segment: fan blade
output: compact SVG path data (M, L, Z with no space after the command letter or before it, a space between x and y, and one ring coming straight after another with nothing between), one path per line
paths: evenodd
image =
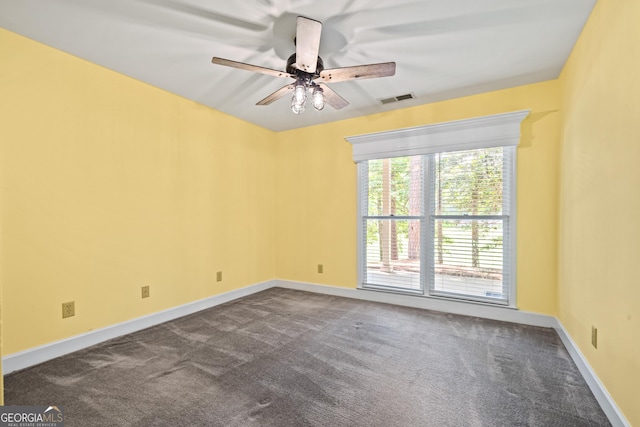
M295 84L291 84L283 87L261 100L255 105L268 105L283 97L295 89Z
M236 68L244 70L256 72L277 77L291 77L295 78L296 77L285 72L259 66L244 63L221 58L213 57L212 59L212 63L225 66Z
M305 17L299 16L297 18L296 41L296 67L300 70L312 74L316 72L322 28L322 23Z
M386 63L372 64L323 70L320 74L320 79L324 82L328 83L339 82L357 79L362 79L383 77L395 75L396 67L395 62L388 62Z
M182 2L171 0L137 0L139 1L176 12L201 18L212 22L224 24L228 26L235 27L251 31L260 32L268 30L269 26L263 23L249 21L238 17L217 12L210 8L193 4L186 4Z
M334 109L339 110L349 105L349 102L343 98L333 90L324 84L320 83L319 85L322 89L324 93L325 97L327 103L333 107Z

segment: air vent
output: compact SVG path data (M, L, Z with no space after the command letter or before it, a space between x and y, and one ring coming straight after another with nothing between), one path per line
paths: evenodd
M411 99L415 99L415 95L411 93L407 94L392 97L388 98L383 98L377 100L383 105L392 103Z

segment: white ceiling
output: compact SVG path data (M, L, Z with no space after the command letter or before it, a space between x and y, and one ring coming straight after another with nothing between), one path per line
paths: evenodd
M277 131L307 126L556 78L559 74L597 0L199 0L0 0L0 25L9 30L250 122ZM300 117L291 113L289 96L267 106L255 106L257 101L292 81L212 64L211 57L216 56L284 71L287 57L294 52L295 19L299 14L324 23L320 51L326 68L392 61L397 62L397 71L394 77L335 83L330 86L351 104L338 112L327 106L321 113L309 108ZM376 100L413 92L417 99L382 105Z

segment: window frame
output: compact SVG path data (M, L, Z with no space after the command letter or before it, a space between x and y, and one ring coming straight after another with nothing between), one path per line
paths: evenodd
M467 300L475 302L484 302L495 305L503 305L515 308L516 279L515 281L516 248L516 147L503 147L503 177L507 177L507 181L502 181L503 193L503 213L499 215L437 215L432 208L431 203L433 199L435 181L430 179L428 183L430 187L426 196L429 209L427 216L429 234L426 241L427 245L428 259L427 271L428 277L426 283L422 286L427 287L426 292L430 297L440 297L458 300ZM503 293L507 295L506 301L499 301L490 297L475 297L443 291L433 290L435 278L435 250L433 243L435 236L434 228L436 219L459 219L470 220L475 219L482 220L490 220L495 219L504 221L502 233L503 239L503 276L508 277L502 281ZM433 156L429 156L429 169L433 168L435 161ZM504 208L505 204L508 208L506 214ZM432 173L429 177L433 177Z
M369 186L368 177L368 161L358 163L358 271L358 288L371 289L419 295L424 295L426 290L425 286L427 283L427 270L422 266L426 266L427 256L427 252L424 248L423 243L428 236L427 196L429 191L425 179L428 174L429 160L424 156L422 156L423 178L421 215L368 215L368 202L366 208L364 193L367 192L367 203ZM415 220L420 221L420 276L419 280L420 288L416 289L386 286L378 284L365 283L367 262L366 264L367 255L366 238L367 220L377 220L375 219L390 220ZM363 215L366 211L367 215Z
M517 215L516 208L517 165L516 148L520 139L520 128L522 121L528 116L530 109L514 112L403 129L345 138L353 145L353 157L357 164L357 255L358 289L387 291L429 298L443 298L449 300L480 303L516 308L517 286L516 265L517 261L516 230ZM368 179L363 179L363 173L368 173L368 160L429 154L494 147L504 147L508 161L504 160L503 167L509 168L508 192L504 196L509 198L508 229L508 242L504 241L503 252L508 261L503 258L503 275L508 275L507 285L503 284L508 293L507 302L457 295L431 294L431 278L434 266L433 234L430 229L433 221L430 204L431 175L429 169L432 162L425 159L422 214L421 218L420 291L366 284L366 221L371 218L363 205L364 201L363 194L368 192ZM396 219L418 219L413 216L409 217L392 216Z

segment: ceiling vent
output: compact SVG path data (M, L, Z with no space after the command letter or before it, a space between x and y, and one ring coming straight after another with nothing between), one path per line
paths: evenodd
M388 98L384 98L378 99L378 102L383 105L402 101L416 98L414 94L411 93L392 97Z

